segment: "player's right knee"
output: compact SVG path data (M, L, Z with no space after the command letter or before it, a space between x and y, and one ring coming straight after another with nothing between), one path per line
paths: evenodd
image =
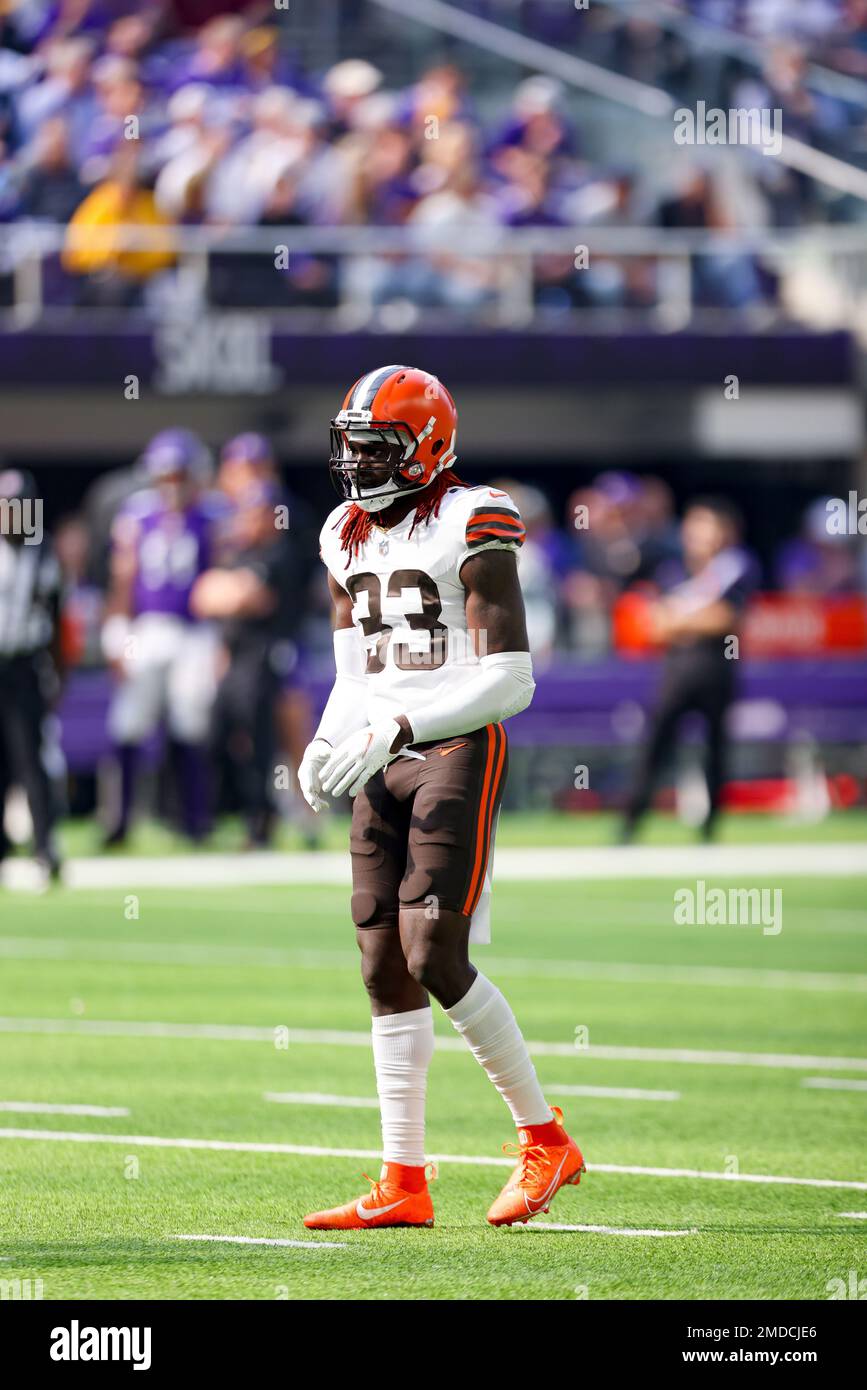
M367 950L362 946L361 970L363 982L368 993L373 1001L388 1005L403 997L408 980L408 973L396 932L393 937L390 933L388 946L384 949Z
M352 919L356 927L364 928L377 927L398 927L398 910L396 904L384 901L374 892L367 889L354 891L351 900L351 911Z
M117 717L108 721L107 729L111 742L116 746L132 745L137 746L145 741L154 731L156 727L156 720L152 723L133 717Z
M210 706L198 706L190 705L182 708L176 706L169 710L168 724L171 735L179 742L196 745L205 743L210 731Z

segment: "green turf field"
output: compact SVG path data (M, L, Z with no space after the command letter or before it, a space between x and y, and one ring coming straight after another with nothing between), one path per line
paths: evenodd
M509 1169L494 1164L512 1130L503 1104L435 1008L437 1034L454 1044L434 1059L429 1086L429 1150L438 1155L491 1160L490 1165L443 1160L434 1188L435 1229L318 1235L300 1226L304 1212L361 1194L377 1158L154 1146L145 1137L377 1151L377 1110L267 1101L265 1092L374 1097L366 1006L342 887L138 891L137 912L120 892L0 893L0 1103L0 1174L0 1280L41 1279L44 1298L187 1298L826 1299L829 1281L867 1276L866 1223L842 1214L867 1211L867 1190L616 1171L641 1167L867 1182L865 1091L806 1088L805 1077L867 1081L865 879L767 879L784 893L784 927L777 937L749 927L675 927L671 882L503 883L495 895L494 945L478 949L475 961L506 990L528 1039L554 1048L535 1057L540 1078L563 1109L591 1167L579 1188L566 1188L540 1221L684 1235L488 1228L483 1216ZM652 1060L648 1049L777 1055L777 1063ZM564 1084L676 1093L677 1099L555 1095ZM25 1113L8 1107L29 1102L127 1108L129 1115ZM178 1240L184 1234L310 1241L315 1249ZM9 1138L11 1130L118 1136L118 1142ZM635 1059L594 1055L592 1047L640 1049ZM191 1025L182 1037L130 1025ZM858 1067L821 1065L820 1058L864 1059ZM574 1048L576 1029L588 1029L590 1053ZM223 1025L225 1037L206 1037L200 1025Z
M770 815L723 816L717 829L720 844L769 843L867 842L867 811L854 810L832 813L817 823ZM616 813L568 814L557 812L515 813L502 814L497 834L497 846L595 846L615 843L619 825ZM144 822L135 828L121 854L150 854L190 853L190 843L165 826L154 822ZM643 822L638 843L666 845L697 844L697 832L670 815L651 814ZM68 821L60 835L64 854L82 856L101 853L101 832L94 822ZM243 829L238 821L228 816L220 823L211 837L197 853L234 851L243 847ZM347 843L349 816L331 814L312 823L324 849L344 849ZM299 828L281 824L276 831L275 848L288 851L303 847Z

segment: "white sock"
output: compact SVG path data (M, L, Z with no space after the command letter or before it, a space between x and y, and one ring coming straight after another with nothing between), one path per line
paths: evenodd
M372 1043L381 1115L384 1161L410 1166L424 1166L425 1108L427 1072L435 1049L431 1008L427 1007L398 1014L378 1016L372 1018Z
M549 1123L554 1116L546 1103L524 1040L509 1004L498 988L479 971L472 985L459 1002L445 1011L457 1030L466 1040L473 1054L506 1102L518 1127Z

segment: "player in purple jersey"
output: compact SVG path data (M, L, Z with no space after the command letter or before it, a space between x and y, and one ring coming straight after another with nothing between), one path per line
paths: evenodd
M218 507L204 491L210 472L210 455L201 440L188 430L172 429L157 434L146 447L143 462L150 486L134 495L123 505L113 525L112 580L102 645L118 685L109 712L109 730L116 749L121 774L120 809L106 841L112 846L124 842L128 831L141 745L165 718L173 758L178 768L184 832L197 840L207 831L207 800L204 749L216 682L217 643L212 628L191 616L189 598L197 577L213 563L214 538L219 520Z

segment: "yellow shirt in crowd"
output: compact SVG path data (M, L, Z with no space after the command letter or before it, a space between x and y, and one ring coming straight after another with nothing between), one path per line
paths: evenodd
M130 278L143 279L172 264L175 258L169 222L159 210L151 191L138 188L131 191L115 181L109 180L97 186L78 207L69 223L62 261L65 270L73 274L90 274L111 268ZM166 231L145 249L124 249L117 228L122 225L146 228L162 228Z

